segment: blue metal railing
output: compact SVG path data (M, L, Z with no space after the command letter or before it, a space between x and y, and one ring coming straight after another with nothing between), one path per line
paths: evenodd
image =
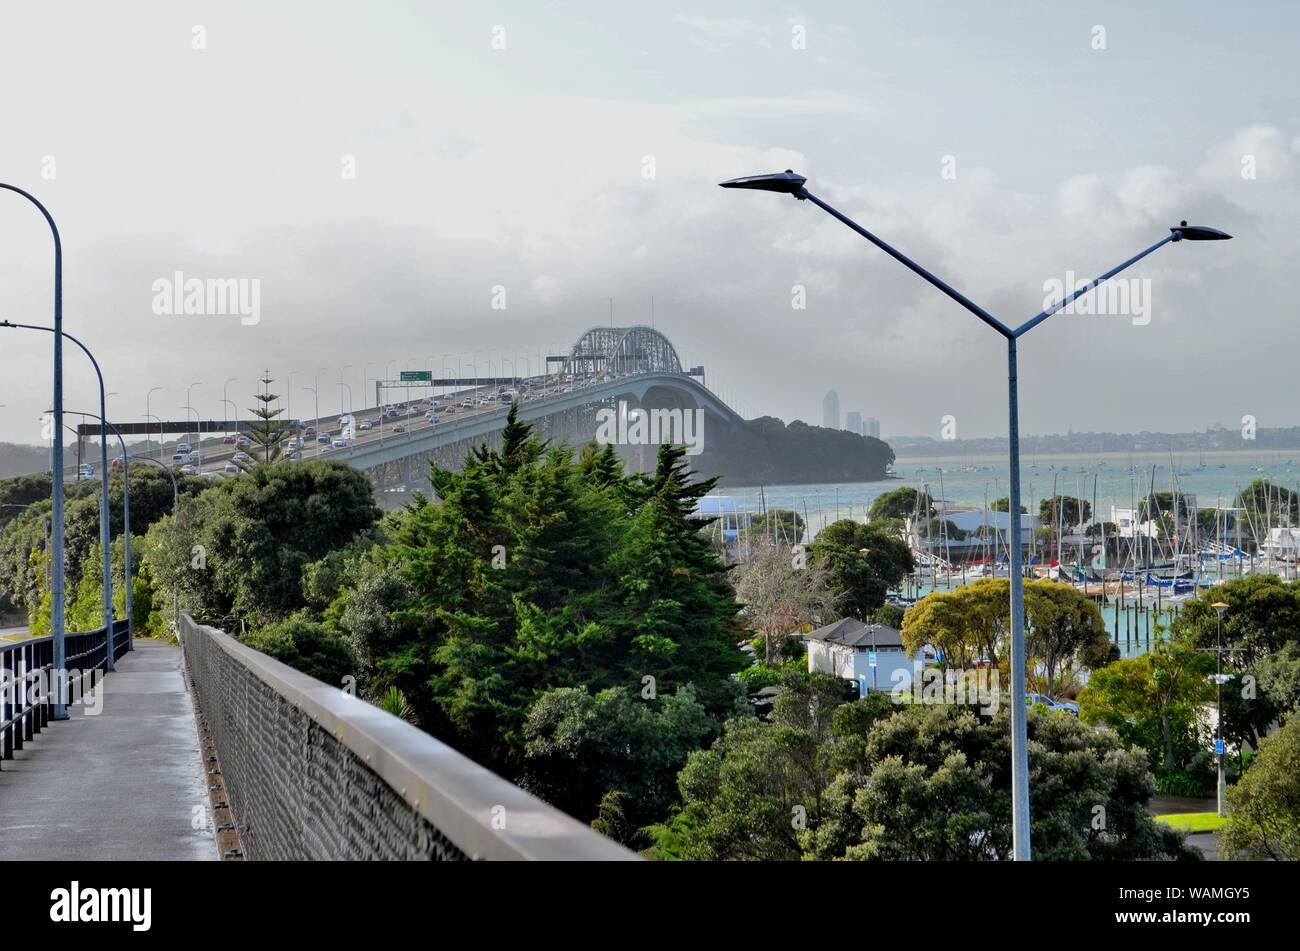
M81 683L92 670L105 671L108 651L106 628L91 631L65 634L66 663L64 676L54 669L54 640L50 635L14 642L0 641L0 759L10 759L50 723L55 698L54 691L63 685L65 698L80 696L84 691ZM128 651L127 622L121 619L113 625L115 661Z

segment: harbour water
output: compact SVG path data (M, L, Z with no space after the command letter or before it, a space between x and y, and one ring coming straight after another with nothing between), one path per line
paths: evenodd
M1195 495L1200 509L1232 505L1239 492L1258 478L1300 492L1300 450L1232 451L1175 454L1171 459L1168 452L1022 456L1021 479L1022 505L1035 514L1040 500L1051 497L1055 477L1058 495L1080 497L1092 503L1095 478L1097 517L1109 519L1111 507L1130 508L1150 491L1154 465L1155 492L1171 492L1176 472L1179 494ZM928 487L932 497L975 509L1009 493L1008 464L1005 455L972 455L947 458L899 458L895 464L896 478L865 483L783 486L720 486L716 493L734 499L742 512L758 513L765 507L791 509L806 517L813 535L840 518L862 520L874 499L901 486Z
M1240 492L1258 478L1300 493L1300 450L1237 450L1194 453L1151 452L1035 455L1022 456L1022 503L1030 513L1037 513L1040 500L1051 497L1055 480L1057 494L1095 501L1095 518L1109 521L1112 507L1130 509L1151 491L1154 466L1154 491L1195 496L1199 509L1232 506ZM1004 455L965 455L949 457L898 458L895 465L896 478L866 483L772 486L721 486L715 494L727 497L739 512L757 515L765 508L793 509L806 520L811 538L838 519L863 520L873 501L885 493L908 485L959 507L981 508L1008 493L1008 462ZM1121 607L1115 597L1100 606L1108 631L1124 657L1143 653L1180 608L1183 597L1164 598L1148 587L1140 599L1127 593ZM964 581L960 571L951 576L917 577L905 594L920 598L934 590L949 590ZM1216 566L1208 566L1202 584L1217 577ZM1225 580L1237 572L1231 564L1220 569ZM978 577L973 571L964 580Z

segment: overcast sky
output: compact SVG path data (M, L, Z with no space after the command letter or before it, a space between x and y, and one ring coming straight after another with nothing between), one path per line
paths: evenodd
M105 366L113 419L142 420L151 386L153 414L183 419L187 384L203 417L220 417L223 383L242 410L266 367L282 394L292 369L292 415L311 416L318 371L322 412L338 410L340 367L359 404L364 376L461 360L535 362L602 323L653 321L744 412L820 422L823 393L834 385L844 408L880 417L884 434L932 434L952 414L959 438L1005 433L1005 343L976 319L812 205L773 195L720 190L718 180L790 167L808 175L810 188L1013 324L1042 309L1047 281L1093 277L1152 243L1182 218L1228 230L1233 242L1169 245L1127 273L1150 288L1148 316L1054 317L1021 342L1022 430L1188 430L1256 415L1260 426L1299 425L1296 201L1300 198L1299 7L1286 3L763 3L706 4L518 3L168 3L7 4L0 39L0 178L39 194L60 223L65 251L65 329L83 338ZM50 238L38 214L15 196L0 193L0 317L48 324L52 301ZM0 439L37 443L50 391L49 335L0 330ZM155 315L154 280L184 276L260 281L260 318ZM91 409L96 394L86 362L69 349L66 405ZM801 285L807 308L791 307Z

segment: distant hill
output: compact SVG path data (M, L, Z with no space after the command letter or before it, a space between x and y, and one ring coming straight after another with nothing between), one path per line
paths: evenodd
M48 470L50 450L46 447L16 444L0 441L0 479L12 478L16 476L33 474Z
M894 460L894 450L886 442L846 431L813 426L798 420L786 424L780 419L768 416L747 421L746 427L734 433L705 430L704 451L698 456L687 458L691 467L703 476L721 475L726 485L812 484L875 481L886 477L886 469Z

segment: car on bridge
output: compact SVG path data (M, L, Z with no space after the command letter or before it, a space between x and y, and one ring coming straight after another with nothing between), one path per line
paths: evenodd
M228 462L224 467L223 472L230 474L239 474L242 470L235 462Z
M237 438L237 445L241 448L246 448L251 447L252 441L247 435L239 435Z
M406 432L406 425L399 423L394 425L393 430L394 433L402 433Z
M228 435L223 438L223 445L232 445L236 444L236 436L232 435Z
M316 437L316 442L319 444L329 444L331 441L331 436L327 433L321 432Z
M187 464L182 466L179 471L183 475L196 475L198 471L197 465Z
M78 469L78 481L92 479L94 476L94 467L90 464L86 463L80 465Z
M248 462L252 461L249 454L241 450L235 452L232 459L236 462Z
M374 426L374 422L370 420L365 420L360 424L359 428L364 431L372 430Z
M334 449L348 448L348 439L342 437L334 438L331 445Z

